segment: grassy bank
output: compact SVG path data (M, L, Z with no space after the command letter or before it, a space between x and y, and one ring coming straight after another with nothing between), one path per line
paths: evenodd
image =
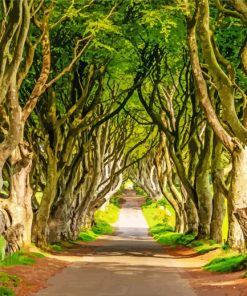
M142 210L145 217L149 226L150 232L154 239L159 243L163 245L170 245L174 246L179 245L186 245L195 239L193 235L186 235L174 232L175 226L175 215L174 211L170 205L166 200L167 199L162 199L158 201L154 201L147 199L146 203L142 206Z
M158 201L154 201L147 199L145 204L142 205L142 210L149 226L150 233L156 241L162 245L169 246L174 246L183 245L192 248L197 254L202 255L217 250L217 258L214 258L207 263L203 268L204 270L212 272L231 272L243 270L247 269L247 256L244 254L240 254L231 250L227 245L219 244L212 240L195 240L195 236L192 234L182 234L174 232L175 224L175 214L168 202L164 199ZM223 227L224 237L226 237L226 227ZM227 220L223 223L226 224Z
M97 210L94 215L94 226L90 229L85 229L85 228L80 232L79 239L83 241L88 242L96 240L98 236L103 235L112 234L114 230L112 226L111 225L115 223L118 220L120 208L119 205L119 199L114 197L106 207L105 210Z

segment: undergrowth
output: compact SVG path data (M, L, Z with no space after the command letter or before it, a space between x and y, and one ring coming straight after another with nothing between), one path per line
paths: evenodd
M171 246L180 245L186 245L195 239L194 235L190 234L189 235L177 233L174 231L175 221L174 217L175 217L173 210L165 198L158 201L154 201L148 198L145 203L142 207L143 212L148 224L150 228L150 232L156 241L163 245L173 245Z
M16 287L20 284L21 280L18 276L9 274L5 272L0 272L0 285L3 286L11 286Z
M204 268L204 270L212 272L229 272L240 271L246 269L247 265L247 256L243 254L238 255L230 256L220 258L216 258L212 260L202 268Z
M82 229L82 230L79 235L79 240L81 240L87 242L94 241L98 236L103 235L108 235L112 234L114 230L111 224L113 224L118 220L120 208L119 207L119 197L114 197L106 207L105 210L97 210L94 215L94 222L95 222L94 226L90 229Z
M0 287L0 296L16 296L15 292L11 289L7 287Z
M64 251L64 247L59 243L57 243L55 244L49 245L49 248L54 251L59 252L60 252Z
M5 266L22 265L29 265L35 263L37 258L43 258L44 256L43 254L39 253L31 252L27 252L19 251L6 256L6 258L2 261L0 261L0 266L5 267Z

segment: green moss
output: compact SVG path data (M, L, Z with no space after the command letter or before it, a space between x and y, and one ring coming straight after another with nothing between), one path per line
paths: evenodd
M0 296L16 296L16 295L12 289L5 287L0 287Z
M239 271L245 269L247 264L247 256L245 255L235 255L230 257L216 258L211 261L203 267L205 269L203 270L214 272L228 272Z
M11 275L5 272L0 272L0 284L4 286L6 285L10 285L16 287L20 284L21 280L18 276L14 275Z
M5 256L6 241L3 236L0 236L0 261L3 260L4 260Z

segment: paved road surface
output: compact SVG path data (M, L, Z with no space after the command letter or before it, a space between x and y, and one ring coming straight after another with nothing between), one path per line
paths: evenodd
M71 265L49 280L47 288L40 291L34 295L39 296L49 295L52 296L156 296L194 296L196 295L189 286L187 281L181 278L176 267L176 260L165 254L163 249L148 236L148 228L139 206L141 200L133 196L130 198L126 197L126 202L121 210L119 220L116 224L117 230L117 236L109 236L107 242L101 247L97 248L93 255L82 257L81 261Z

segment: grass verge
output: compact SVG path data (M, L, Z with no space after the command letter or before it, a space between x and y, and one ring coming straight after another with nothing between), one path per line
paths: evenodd
M6 256L6 258L2 261L0 261L0 266L3 267L11 266L16 265L29 265L35 263L37 258L43 258L44 256L43 254L34 252L29 252L19 251Z
M207 264L203 267L204 270L212 272L231 272L240 271L246 269L247 265L247 256L243 254L238 254L240 255L236 255L219 258L216 258L212 260Z
M192 241L196 238L191 234L187 235L174 232L175 222L175 216L174 212L172 208L166 200L167 199L162 199L158 201L154 201L147 199L145 204L142 206L142 210L145 217L149 226L151 234L156 241L163 245L169 245L173 246L180 245L186 245Z
M79 240L86 242L90 242L96 240L98 236L102 235L111 234L112 234L114 230L111 224L115 223L118 220L120 208L119 205L119 199L114 197L106 207L105 210L97 210L94 215L94 219L95 225L90 229L82 229L82 230L79 235Z

